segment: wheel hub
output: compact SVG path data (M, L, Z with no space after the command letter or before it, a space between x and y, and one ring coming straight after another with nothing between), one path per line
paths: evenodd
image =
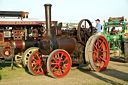
M99 56L103 55L101 54L103 53L99 50L98 54L99 52Z
M41 63L42 65L42 61L40 60L36 61L36 63L40 65Z
M99 61L100 57L98 56L102 56L102 51L98 49L96 52L98 53L96 53L96 57Z
M62 66L65 64L62 62L59 63L61 67Z

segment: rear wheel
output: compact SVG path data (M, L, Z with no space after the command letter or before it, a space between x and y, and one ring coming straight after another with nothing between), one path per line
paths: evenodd
M128 60L128 43L124 43L124 62L126 62L127 64Z
M41 54L37 49L36 51L34 51L28 59L28 66L29 72L33 74L34 75L41 75L47 72L46 63L46 56L44 59Z
M106 39L102 36L100 35L98 36L96 35L93 37L92 38L88 46L87 45L88 51L87 53L89 54L85 57L89 56L88 57L88 60L91 67L94 71L100 71L106 69L107 66L109 61L110 55L109 57L110 53L109 50L109 46Z
M56 78L59 77L63 77L67 75L70 70L71 66L72 62L71 64L71 59L69 54L67 54L69 53L62 49L58 49L56 50L55 50L50 54L48 58L47 65L48 71L51 75L52 76Z

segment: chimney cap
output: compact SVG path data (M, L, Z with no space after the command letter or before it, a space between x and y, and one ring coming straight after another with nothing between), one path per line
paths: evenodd
M47 4L44 4L44 6L51 6L53 5L49 3L45 3Z

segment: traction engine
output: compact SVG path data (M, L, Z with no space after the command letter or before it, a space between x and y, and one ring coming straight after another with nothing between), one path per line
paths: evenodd
M39 44L38 44L40 39L45 36L45 29L44 24L45 26L45 21L40 20L36 19L29 19L28 16L28 12L18 11L0 11L0 43L0 63L3 62L9 61L14 57L14 59L16 66L21 67L26 67L27 61L30 54L31 54L33 50L37 50L39 48L37 48ZM52 25L55 25L53 24L57 22L55 21L51 21ZM18 17L18 19L14 18L11 17ZM9 19L4 17L10 17ZM23 62L23 66L22 64ZM13 54L14 52L14 55Z
M39 49L34 51L31 55L28 60L28 68L30 72L34 75L40 75L46 73L47 71L54 77L63 77L68 74L68 73L70 70L72 65L87 64L88 64L91 69L95 71L100 71L106 69L107 66L109 61L109 46L107 41L103 36L99 35L93 35L93 28L91 23L88 19L84 19L79 22L78 27L77 29L73 30L73 34L72 32L62 33L63 32L55 27L55 29L51 28L51 4L45 4L46 22L46 36L41 39L39 43ZM84 26L84 27L82 26L83 24ZM88 23L88 27L87 25ZM59 30L59 34L58 32Z

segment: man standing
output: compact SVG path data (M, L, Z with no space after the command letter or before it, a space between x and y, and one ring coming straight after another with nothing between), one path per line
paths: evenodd
M101 31L101 27L100 20L98 19L94 21L96 21L96 23L95 32L98 33Z

